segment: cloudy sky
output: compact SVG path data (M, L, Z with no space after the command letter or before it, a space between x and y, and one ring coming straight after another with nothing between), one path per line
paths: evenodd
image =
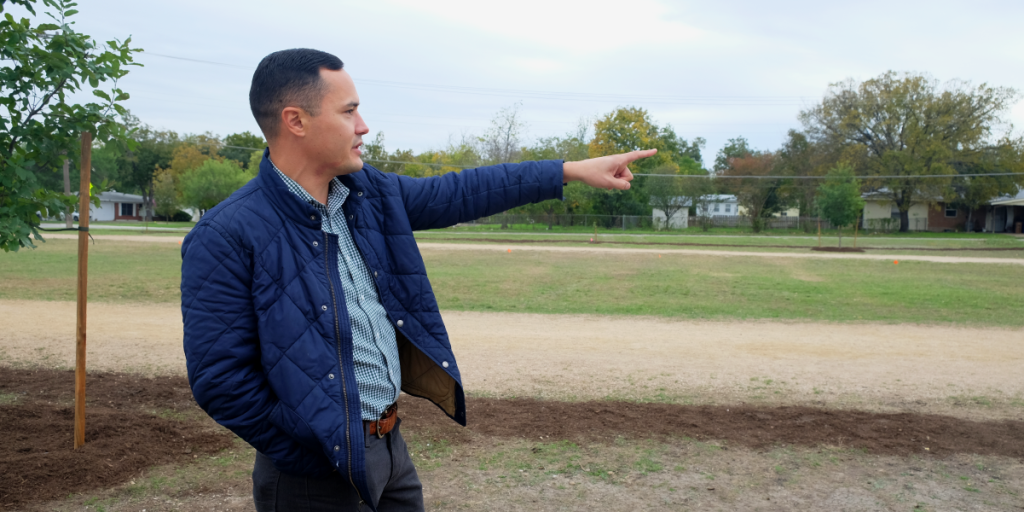
M309 46L339 55L356 82L371 135L383 130L388 149L436 149L463 135L482 132L498 109L520 102L530 138L565 134L583 120L625 105L645 107L659 124L671 124L683 138L707 138L705 165L728 138L743 135L758 149L777 148L789 128L798 128L797 113L820 99L830 83L850 78L865 80L889 70L924 72L944 81L955 78L1024 90L1024 2L975 0L970 2L918 1L845 2L791 1L702 2L645 0L611 1L520 0L513 2L455 0L297 1L157 1L82 0L76 28L102 39L132 37L145 67L135 69L121 84L133 97L125 104L146 123L161 129L222 134L258 129L249 112L247 97L252 71L263 56L278 49ZM1016 104L1010 116L1015 125L1024 127L1024 103Z

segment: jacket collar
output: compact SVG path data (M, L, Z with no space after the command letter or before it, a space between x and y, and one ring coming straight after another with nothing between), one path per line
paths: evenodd
M269 148L265 148L260 167L256 179L260 188L266 193L268 198L273 205L286 216L301 225L315 229L320 229L322 225L320 214L315 207L303 201L288 189L286 184L278 176L269 158ZM363 197L358 194L366 188L364 176L368 165L364 164L363 169L358 172L340 177L343 184L349 189L350 193L345 202L345 208L356 207L361 204Z

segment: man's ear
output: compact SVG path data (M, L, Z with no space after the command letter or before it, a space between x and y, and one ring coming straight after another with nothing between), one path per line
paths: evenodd
M306 133L308 114L302 109L298 107L285 107L281 113L281 118L283 129L295 136L300 137L304 137Z

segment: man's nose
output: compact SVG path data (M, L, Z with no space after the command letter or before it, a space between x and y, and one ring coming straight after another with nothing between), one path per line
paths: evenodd
M356 113L356 118L355 133L360 136L368 133L369 129L362 117L357 111Z

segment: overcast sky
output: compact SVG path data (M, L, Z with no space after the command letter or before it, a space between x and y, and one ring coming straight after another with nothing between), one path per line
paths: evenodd
M482 133L497 110L521 101L529 139L567 133L580 121L628 105L646 108L658 124L671 124L683 138L706 137L705 165L728 138L743 135L758 149L776 149L790 128L799 128L798 111L819 101L829 84L849 78L865 80L889 70L925 72L943 81L955 78L1024 90L1024 1L1001 1L719 2L518 0L513 2L455 0L297 1L151 1L83 0L76 29L102 39L133 37L133 45L147 50L136 58L146 66L134 69L120 84L133 96L126 104L147 125L182 132L259 132L247 106L251 73L261 58L274 50L297 47L317 48L339 56L355 80L371 135L383 130L388 150L440 148L465 134ZM1024 103L1017 103L1010 117L1016 126L1024 126Z

